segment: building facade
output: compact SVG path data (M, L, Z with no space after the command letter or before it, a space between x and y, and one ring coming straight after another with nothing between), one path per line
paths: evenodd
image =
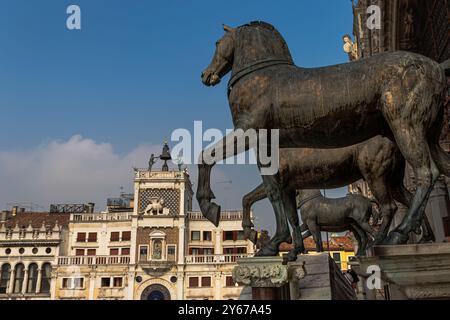
M93 206L60 205L52 206L52 213L4 212L0 224L0 299L69 299L96 300L100 299L155 300L184 299L238 299L243 289L233 282L232 273L237 258L254 254L254 244L244 239L241 225L243 212L237 211L223 212L218 228L204 218L201 213L192 211L193 193L189 175L186 171L169 171L167 167L164 171L153 171L149 169L135 169L134 194L108 200L106 212L94 212Z

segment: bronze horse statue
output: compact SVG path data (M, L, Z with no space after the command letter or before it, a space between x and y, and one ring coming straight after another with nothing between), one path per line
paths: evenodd
M342 187L363 179L367 182L382 215L382 223L375 238L375 243L382 243L386 236L394 215L398 209L395 200L409 208L412 200L412 195L403 184L406 164L396 144L387 137L377 136L367 141L353 146L335 149L312 149L308 148L286 149L281 149L279 155L280 159L279 172L283 190L290 190L292 194L296 190L323 188L328 189ZM256 244L257 232L254 230L250 215L251 206L256 202L267 198L266 187L262 184L243 197L243 218L242 225L245 237ZM422 226L422 241L434 241L434 236L425 214ZM299 220L295 211L294 216L289 216L288 219L293 229L299 228ZM296 256L296 251L302 248L294 248L289 256ZM265 254L262 250L260 254Z
M319 190L300 190L298 193L299 206L301 213L302 222L301 231L307 233L303 234L303 239L312 235L316 245L316 252L324 252L321 233L322 231L331 232L337 232L352 231L358 243L358 248L357 255L365 255L369 237L374 237L375 231L369 222L373 215L372 201L364 196L357 194L350 194L342 198L332 199L324 197ZM292 252L288 255L289 260L296 260L297 254L290 256Z
M204 85L211 86L218 84L223 76L232 71L228 89L228 98L235 129L250 130L279 129L279 147L284 148L340 148L363 142L377 135L392 137L406 160L413 168L417 186L409 211L399 226L389 234L385 242L389 244L407 243L410 232L420 227L424 210L433 187L440 174L450 175L450 157L439 147L439 138L442 128L447 83L446 71L450 70L450 61L441 64L421 55L401 51L385 53L341 65L308 69L295 66L286 42L277 30L270 24L258 21L235 28L225 27L226 34L216 43L216 51L210 64L201 75ZM267 255L277 255L279 244L291 237L286 217L296 209L295 196L291 191L283 190L279 174L262 176L268 196L279 218L277 222L277 235L268 243ZM213 164L204 162L202 156L199 173L197 197L203 215L217 225L220 217L220 207L210 201L215 197L210 187L210 174ZM221 152L216 161L223 160L238 154L236 140L226 138L202 153L213 154L220 146ZM294 231L294 241L303 247L302 235ZM254 147L247 144L244 151Z

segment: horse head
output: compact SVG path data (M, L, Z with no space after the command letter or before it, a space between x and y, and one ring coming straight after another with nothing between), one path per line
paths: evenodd
M292 58L286 43L280 33L271 25L265 22L260 21L256 21L234 28L224 25L225 34L220 40L216 42L216 50L209 66L203 72L201 76L203 83L207 86L214 86L220 83L221 79L232 70L234 75L262 62L275 61L284 61L292 63Z
M207 86L214 86L220 83L222 77L224 76L229 72L230 72L233 64L234 48L236 30L228 26L224 25L225 34L220 40L216 42L216 50L211 63L202 73L202 82Z

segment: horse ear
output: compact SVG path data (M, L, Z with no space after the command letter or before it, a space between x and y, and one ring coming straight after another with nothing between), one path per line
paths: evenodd
M230 32L234 30L233 28L224 24L223 23L223 28L225 32Z

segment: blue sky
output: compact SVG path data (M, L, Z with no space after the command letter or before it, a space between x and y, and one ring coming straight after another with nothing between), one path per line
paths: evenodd
M150 149L159 144L177 128L192 128L194 120L202 120L204 128L218 128L224 131L232 126L226 95L225 80L220 86L212 88L203 87L199 74L209 63L213 53L215 41L223 35L221 23L237 26L255 20L263 20L274 24L286 39L296 64L307 67L320 66L346 62L348 57L342 50L342 35L352 31L352 12L350 0L240 1L235 0L219 1L204 0L182 1L55 0L26 1L22 0L0 0L0 109L2 119L0 129L0 153L35 157L33 150L43 150L53 143L63 145L78 134L97 145L108 144L109 152L118 158L124 159L144 145ZM260 182L256 169L242 168L222 168L223 176L235 176L231 189L250 188ZM82 31L69 31L66 27L66 8L71 4L80 5L82 13ZM4 207L8 201L24 201L29 198L46 206L46 200L25 194L18 196L0 196L0 206ZM10 183L15 183L18 190L30 181L13 181L0 181L0 192L10 190ZM238 206L239 196L230 201L230 206ZM125 188L131 188L131 181L124 181ZM238 180L243 174L247 184ZM65 202L62 196L55 202ZM142 164L148 160L143 156ZM266 204L260 210L267 210Z

